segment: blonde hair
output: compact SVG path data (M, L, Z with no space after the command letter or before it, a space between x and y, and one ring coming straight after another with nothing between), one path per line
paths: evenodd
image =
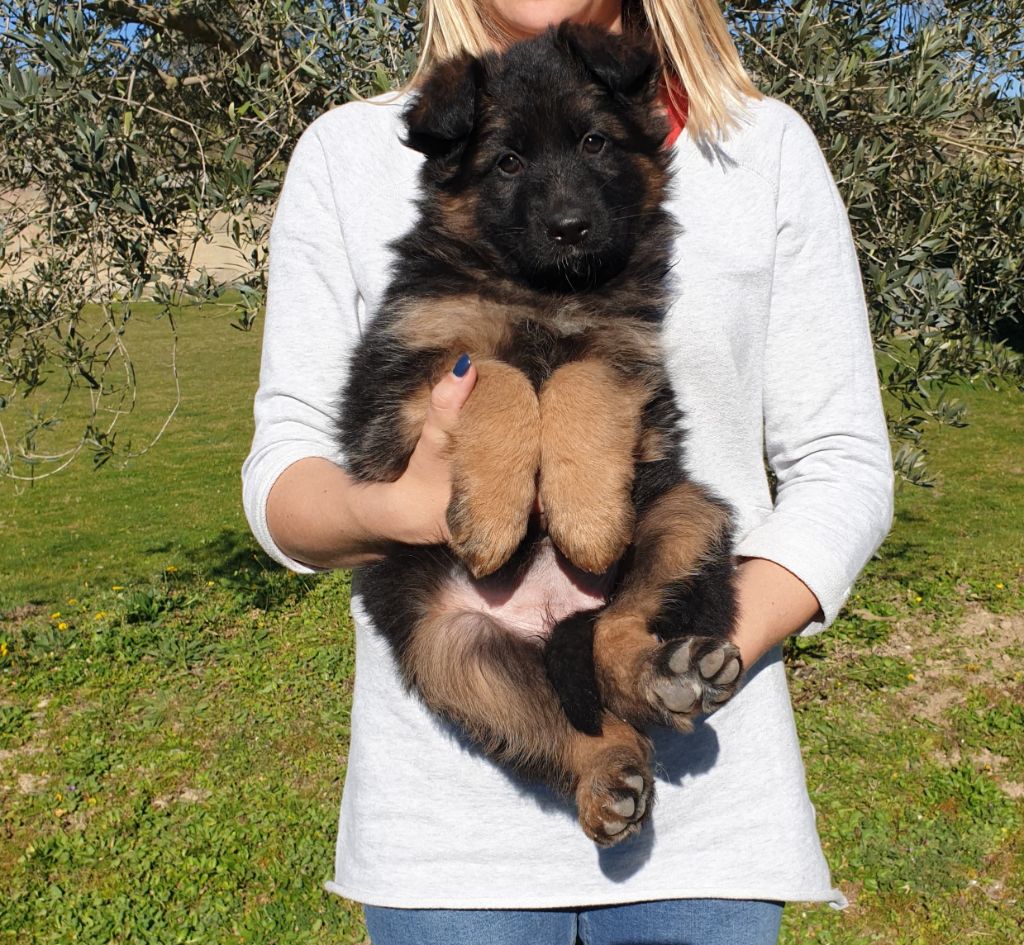
M675 108L687 114L686 129L695 139L725 137L736 124L746 98L762 98L744 68L717 0L622 0L623 31L650 36L658 50L668 77L667 90ZM432 63L466 53L476 56L508 44L514 38L495 16L489 14L487 0L424 0L420 58L411 86Z

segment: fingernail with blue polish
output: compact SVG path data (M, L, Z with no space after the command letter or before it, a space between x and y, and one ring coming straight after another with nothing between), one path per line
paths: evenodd
M456 377L460 378L464 376L470 367L471 360L468 354L463 353L458 360L453 368L452 372Z

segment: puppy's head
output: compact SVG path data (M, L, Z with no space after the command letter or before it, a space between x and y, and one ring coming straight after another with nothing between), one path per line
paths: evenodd
M502 56L464 57L439 64L428 76L406 114L407 143L427 157L423 178L426 202L447 234L485 247L508 276L537 288L578 290L598 285L623 268L658 210L665 186L667 157L661 147L667 127L657 102L659 71L657 54L645 45L592 28L565 24L538 37L513 45Z

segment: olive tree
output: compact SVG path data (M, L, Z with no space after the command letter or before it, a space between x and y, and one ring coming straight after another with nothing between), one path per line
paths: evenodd
M0 174L0 472L17 477L39 476L90 450L97 465L131 448L118 441L118 421L136 402L128 325L145 297L147 317L163 318L171 333L179 304L212 299L224 288L196 264L197 250L212 239L229 240L239 250L229 302L243 331L252 327L263 302L268 228L290 150L301 131L318 114L351 98L380 92L410 71L417 32L406 1L329 3L295 0L123 1L4 3L0 3L0 127L6 153Z
M927 484L920 439L928 421L962 424L963 409L950 395L958 380L1020 380L1020 360L998 339L1019 334L1024 310L1024 6L1021 0L951 2L893 5L875 0L857 3L816 0L799 5L754 3L734 10L733 21L747 64L762 89L797 108L816 132L846 202L859 251L891 428L896 440L896 469L910 481Z
M0 128L6 153L0 172L0 473L26 478L59 468L86 450L98 464L132 449L117 439L118 421L133 405L136 389L127 328L132 317L162 318L172 334L178 305L217 298L234 309L237 328L252 328L263 305L268 226L291 147L307 123L331 106L395 86L413 67L417 35L416 8L401 0L326 3L309 0L89 0L25 3L0 1ZM899 471L911 481L926 482L919 439L929 422L962 423L962 411L948 393L960 379L1019 378L1019 361L999 339L1019 327L1024 296L1021 65L1024 0L909 3L810 1L798 4L742 0L726 7L746 63L762 89L796 107L817 131L848 207L860 252ZM197 250L212 239L229 240L239 253L228 296L220 280L197 265Z

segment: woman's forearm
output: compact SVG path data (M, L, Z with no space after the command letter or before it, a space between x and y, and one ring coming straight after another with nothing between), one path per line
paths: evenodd
M382 558L393 531L396 483L361 484L352 480L343 469L326 459L312 457L300 460L287 468L276 481L267 499L267 523L276 544L286 555L312 567L325 568L353 567Z
M740 650L744 666L748 670L768 651L820 615L820 606L816 597L805 584L790 571L770 560L759 558L749 558L741 561L737 568L737 586L739 613L734 641Z

